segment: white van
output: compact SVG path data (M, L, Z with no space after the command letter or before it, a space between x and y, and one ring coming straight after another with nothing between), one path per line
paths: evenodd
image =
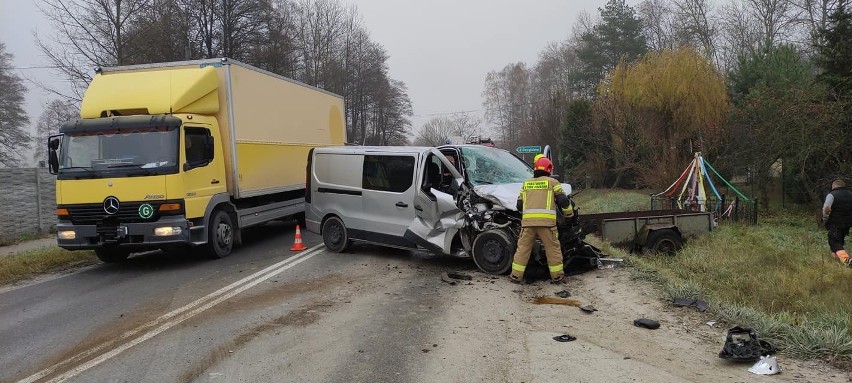
M522 183L534 173L529 165L506 150L479 145L448 145L439 147L325 147L312 149L308 157L306 195L306 229L321 234L327 248L334 252L344 251L355 241L407 249L424 248L439 254L472 257L479 268L488 273L501 274L509 271L520 226L520 215L516 208L516 202ZM566 192L570 194L570 185L564 185Z

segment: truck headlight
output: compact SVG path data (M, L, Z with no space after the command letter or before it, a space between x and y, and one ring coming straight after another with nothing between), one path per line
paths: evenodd
M76 232L72 230L67 230L65 231L58 231L57 234L58 238L64 240L72 240L76 239Z
M154 233L155 236L169 236L178 235L182 233L182 228L180 227L157 227L159 228L155 228Z

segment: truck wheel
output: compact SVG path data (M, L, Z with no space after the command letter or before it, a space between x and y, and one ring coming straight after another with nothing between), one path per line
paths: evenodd
M332 216L325 220L322 226L321 231L324 243L328 250L337 253L345 251L350 246L351 242L348 236L348 232L344 224L341 219L335 216Z
M474 240L472 247L473 258L477 266L483 271L490 274L505 274L509 271L515 251L515 243L510 235L502 230L489 230L477 236Z
M647 238L645 247L644 248L646 252L660 254L673 255L682 248L683 240L679 234L673 230L667 229L657 230L650 233Z
M212 217L208 231L207 253L210 258L217 259L229 256L232 250L234 242L234 229L231 217L225 210L217 210Z
M96 255L102 262L109 263L116 263L125 261L129 256L130 252L126 250L115 248L99 248L94 250Z

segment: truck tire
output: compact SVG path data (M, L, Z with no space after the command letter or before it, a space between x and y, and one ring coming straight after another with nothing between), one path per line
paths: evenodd
M235 229L233 225L231 216L227 211L221 210L216 210L212 215L208 231L207 256L213 259L218 259L226 257L230 255L233 248L235 236Z
M351 242L348 236L348 231L341 219L335 216L331 216L324 221L322 225L321 231L324 243L328 250L337 253L345 251L350 246Z
M503 230L496 229L487 231L482 233L475 238L472 247L472 254L474 261L479 268L486 273L500 275L506 274L510 270L516 244L511 235Z
M128 250L124 250L119 248L99 248L94 250L96 255L102 262L109 263L116 263L125 261L129 257L130 253Z
M661 230L656 230L648 234L648 236L644 248L646 253L653 253L658 254L673 255L683 247L683 240L680 234L673 230L669 229L663 229Z

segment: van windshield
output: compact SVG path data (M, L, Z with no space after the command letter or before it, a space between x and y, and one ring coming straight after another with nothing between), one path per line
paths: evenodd
M519 158L504 150L482 146L483 147L461 147L462 158L469 182L474 186L496 184L521 183L532 177L533 173L532 168Z

